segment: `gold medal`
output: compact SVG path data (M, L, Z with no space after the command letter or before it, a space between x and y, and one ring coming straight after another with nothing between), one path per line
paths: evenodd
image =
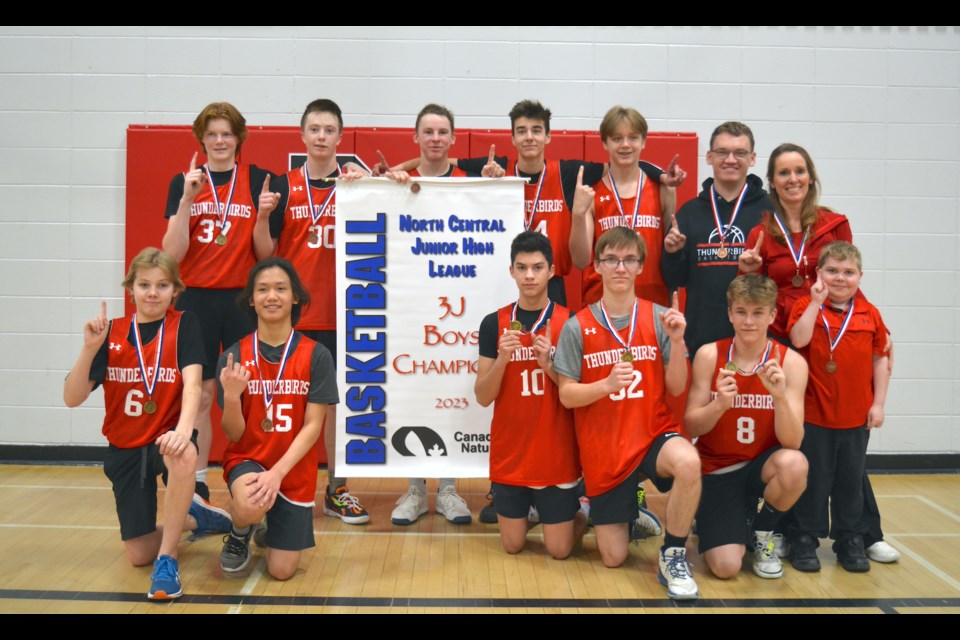
M724 365L724 369L728 371L736 372L738 371L738 367L735 362L731 361L729 361Z
M273 432L274 428L273 422L269 418L265 418L261 423L261 429L265 432Z
M825 369L829 374L833 374L837 372L838 368L837 362L831 359L825 364Z
M524 328L523 327L522 323L518 321L511 321L509 325L509 329L515 331L520 331Z
M319 236L315 233L310 233L308 237L308 243L312 245L314 245L318 244L319 240Z
M410 191L415 194L417 194L421 189L421 187L419 183L413 182L410 186Z
M797 288L803 287L804 283L804 278L798 274L792 278L792 285Z
M634 357L629 350L623 350L621 357L621 362L634 362Z
M720 259L726 259L729 253L727 248L721 245L721 246L716 252L716 256Z
M222 246L226 244L227 242L227 238L225 235L221 234L216 237L215 242L217 245Z
M157 410L157 406L155 402L149 399L144 405L144 411L148 414L154 414Z

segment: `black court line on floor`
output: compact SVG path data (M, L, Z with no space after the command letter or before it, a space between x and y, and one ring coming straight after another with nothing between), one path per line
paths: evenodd
M898 607L922 608L960 608L960 598L834 598L800 599L779 598L767 599L701 599L693 601L674 601L668 598L618 599L434 598L403 598L296 596L212 595L188 594L175 601L182 604L268 606L350 607L491 608L578 608L582 609L667 608L788 608L807 609L830 608L875 608L884 613L895 614ZM143 593L62 591L44 590L0 590L0 599L20 600L96 602L148 602Z

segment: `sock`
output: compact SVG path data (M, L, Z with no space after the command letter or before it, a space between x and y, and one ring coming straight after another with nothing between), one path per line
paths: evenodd
M328 479L328 483L326 491L327 495L332 495L341 487L346 485L346 479L338 477L331 477Z
M685 536L681 537L673 535L668 532L665 532L663 545L661 549L666 549L676 547L685 548L687 537Z
M409 478L409 486L414 487L420 490L420 492L426 495L426 479L420 478Z
M777 510L770 505L768 501L764 501L763 505L754 520L753 527L754 531L774 531L777 524L783 515L783 512Z
M455 489L455 479L449 478L442 478L439 483L438 492L443 490L448 487Z
M209 470L205 467L204 469L195 471L195 481L199 483L206 483L207 471Z
M234 525L231 529L231 535L237 538L244 538L249 535L251 529L251 525L242 528L238 528Z

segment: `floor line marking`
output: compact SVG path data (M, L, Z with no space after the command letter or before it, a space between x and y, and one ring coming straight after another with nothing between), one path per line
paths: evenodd
M901 552L912 558L931 573L945 582L956 590L960 592L960 583L924 558L919 554L908 547L901 541L898 541L897 536L888 534L885 538L896 543Z

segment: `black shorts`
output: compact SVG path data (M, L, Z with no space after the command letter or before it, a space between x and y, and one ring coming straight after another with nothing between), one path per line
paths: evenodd
M199 319L203 340L206 363L202 375L203 381L215 378L217 362L222 349L228 348L253 331L254 327L249 316L239 308L237 301L242 289L222 289L188 288L179 296L176 306L177 310L188 310L194 313Z
M757 513L748 513L747 501L749 497L753 506L758 503L752 499L762 497L766 485L761 478L763 467L772 454L782 447L778 445L767 450L742 467L731 472L719 474L706 474L702 476L702 491L700 503L696 515L699 549L701 553L713 548L730 544L750 545L752 535L748 523Z
M333 362L335 369L337 364L337 332L334 330L302 330L301 333L326 347L333 358Z
M289 551L301 551L315 546L313 527L313 507L297 505L289 502L282 496L278 495L273 506L267 513L267 525L266 546L273 549ZM260 464L250 461L242 461L230 470L228 482L228 488L232 490L232 485L237 478L245 474L261 472L265 470Z
M530 506L536 506L542 524L557 524L572 521L580 507L578 487L564 489L554 486L537 489L521 486L492 483L492 491L497 514L506 518L527 519Z
M667 493L673 486L673 478L661 478L656 475L656 463L660 452L667 440L673 437L683 437L678 432L665 432L656 438L651 444L641 462L625 480L611 490L597 496L589 496L591 505L591 519L594 525L616 524L633 522L639 515L638 486L648 478L661 493Z
M106 476L111 480L121 532L121 537L124 541L150 534L156 531L158 475L163 475L166 484L166 468L157 444L148 444L141 447L126 449L109 445L103 468ZM197 446L197 431L193 430L191 439L195 447Z

